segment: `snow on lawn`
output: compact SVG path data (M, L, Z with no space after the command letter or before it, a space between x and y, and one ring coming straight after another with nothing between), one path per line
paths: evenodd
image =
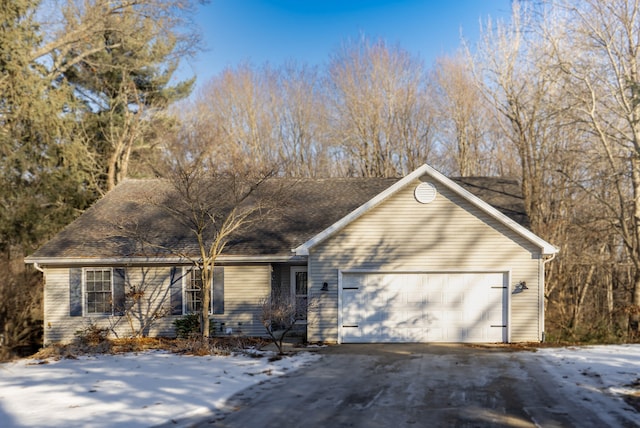
M612 416L611 422L612 426L617 424L614 414L619 412L624 413L628 418L630 414L635 414L640 427L640 414L629 404L630 400L640 404L640 345L606 345L559 348L541 348L535 353L530 355L542 363L542 367L548 372L550 376L559 382L567 399L579 402L589 402L588 407L597 412L603 417L607 415Z
M225 399L250 386L310 364L320 357L311 353L302 353L270 363L266 357L256 358L241 355L199 357L171 354L159 350L135 354L101 355L80 357L76 360L44 361L26 359L10 363L0 364L0 427L7 428L31 426L42 427L77 427L90 426L98 428L121 426L134 427L145 427L207 415L225 409ZM611 425L616 425L615 413L637 414L640 427L640 416L622 399L632 397L640 398L640 345L617 345L561 348L543 348L534 353L523 352L518 354L524 362L536 360L548 376L560 382L567 399L583 402L604 417L611 416Z
M151 351L137 354L98 355L74 359L41 361L26 359L0 365L0 426L4 428L32 426L41 427L113 427L117 426L146 427L200 415L204 416L215 410L224 408L226 398L250 386L287 373L311 363L319 356L309 353L302 353L269 363L267 357L253 358L244 355L199 357L173 354L161 351Z

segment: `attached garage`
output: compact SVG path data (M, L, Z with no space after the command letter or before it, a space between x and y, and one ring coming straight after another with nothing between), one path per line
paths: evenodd
M295 249L296 255L308 257L309 294L317 302L308 318L307 332L309 340L344 343L431 342L493 343L542 341L544 337L544 288L545 264L555 256L558 249L527 229L528 221L517 182L492 178L463 178L451 180L426 165L407 176Z
M508 272L346 272L341 275L339 290L339 341L343 343L397 342L506 342L508 325Z

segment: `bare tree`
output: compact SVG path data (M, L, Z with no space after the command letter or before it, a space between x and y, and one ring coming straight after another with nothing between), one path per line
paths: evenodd
M268 179L275 175L277 168L259 168L255 163L247 161L245 157L232 152L226 153L217 150L217 129L209 127L209 119L195 115L184 121L181 129L170 138L170 144L164 147L167 168L159 172L167 179L169 187L168 194L158 195L152 202L160 207L190 235L165 250L191 261L194 267L201 274L201 303L200 320L201 332L204 337L209 336L209 320L208 311L211 304L211 289L216 262L229 242L253 225L262 221L272 211L284 205L279 184L267 183ZM191 244L195 239L195 247Z
M548 300L550 331L575 339L581 333L580 322L584 316L595 318L596 310L590 310L588 316L582 312L587 308L594 307L597 294L604 284L597 283L605 277L615 246L593 208L597 198L593 195L585 195L582 189L584 183L591 183L594 189L603 190L597 183L601 176L591 141L590 132L575 117L578 101L570 95L576 88L563 71L558 60L559 41L566 38L566 25L543 3L540 8L532 8L534 3L514 4L511 22L494 24L490 22L484 30L475 61L473 71L480 84L484 99L491 105L502 134L508 144L505 149L515 152L519 169L509 171L521 179L526 208L534 231L560 247L560 255L547 271L545 296Z
M261 303L261 310L260 315L261 321L272 341L276 346L280 355L284 354L283 345L284 340L287 334L293 330L299 320L298 313L298 308L293 300L290 296L286 297L282 296L274 296L264 299Z
M445 145L445 156L455 161L454 171L461 176L482 175L490 175L492 171L492 163L496 160L489 157L493 154L490 146L491 142L487 140L486 134L491 125L490 111L485 106L478 86L475 82L468 63L465 57L459 54L452 57L445 56L438 59L430 74L429 83L429 91L435 122L435 127L438 131L438 135Z
M320 75L317 68L287 62L278 72L278 83L276 93L271 95L283 97L280 109L276 113L279 126L280 151L284 174L296 177L314 177L331 175L333 171L330 161L331 152L333 145L329 141L326 108L322 92Z
M482 83L482 93L494 108L503 132L517 151L527 208L535 231L561 247L561 255L548 271L546 296L550 304L548 321L567 337L578 338L617 334L621 325L637 338L640 321L640 163L637 158L640 151L640 104L638 97L640 38L640 2L636 0L588 1L578 3L562 0L548 2L515 4L511 23L486 26L473 71ZM619 323L622 312L626 314L627 322Z
M207 116L215 129L217 150L232 153L238 158L243 156L258 168L264 168L264 165L276 165L280 161L281 145L278 112L282 110L282 98L278 95L277 72L267 66L258 71L249 64L243 64L234 69L228 68L208 83L200 93L195 103L195 108L203 117Z
M300 325L302 320L307 320L307 316L310 310L317 308L319 301L317 296L308 296L304 298L298 298L280 290L272 292L271 296L262 300L261 305L260 319L265 329L281 355L284 353L283 343L286 336L294 330L297 325Z
M400 47L392 48L381 40L374 43L364 39L358 42L349 43L331 57L327 86L333 138L341 144L341 149L351 168L345 172L350 175L390 177L405 174L427 160L431 151L431 119L426 108L427 102L425 91L423 64Z
M576 118L584 127L594 145L590 165L595 167L591 174L605 178L608 190L604 194L601 187L593 185L592 178L580 181L580 186L597 200L617 234L633 266L633 280L630 288L629 329L636 338L640 330L640 80L640 19L640 0L618 0L606 1L588 0L578 3L559 0L551 3L559 32L546 34L548 40L554 45L558 68L571 80L571 90L566 93L575 103Z
M531 31L531 14L529 9L521 9L518 3L514 3L510 24L500 23L494 26L491 21L483 31L474 62L473 71L481 87L484 98L492 106L503 133L518 153L520 173L516 175L521 178L526 208L534 231L549 239L544 227L545 216L549 215L549 202L545 197L545 188L555 170L553 166L554 154L569 142L564 134L564 126L568 120L565 114L569 109L564 96L565 79L556 67L550 52L551 48L538 33Z
M180 204L175 204L175 200L164 206L165 210L177 221L188 228L197 242L198 257L188 254L183 254L191 259L195 268L200 272L202 281L201 294L201 332L206 338L209 334L209 318L208 313L211 302L211 288L216 261L229 241L241 230L257 219L259 213L267 209L266 204L272 200L262 201L257 199L258 189L271 174L267 173L257 175L247 176L232 172L211 174L199 167L191 169L180 169L169 179Z
M163 275L155 269L140 266L135 272L136 280L132 281L130 276L134 268L114 270L114 275L121 275L124 283L124 297L114 305L114 311L121 316L109 318L111 332L117 337L119 324L126 321L129 328L130 337L146 337L155 323L169 314L168 303L170 299L170 289L157 286L158 280L158 275Z

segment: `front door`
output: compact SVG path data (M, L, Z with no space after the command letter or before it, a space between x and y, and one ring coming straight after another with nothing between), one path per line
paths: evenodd
M307 266L291 266L291 293L293 301L295 305L296 313L296 319L300 322L305 322L307 318L308 292Z

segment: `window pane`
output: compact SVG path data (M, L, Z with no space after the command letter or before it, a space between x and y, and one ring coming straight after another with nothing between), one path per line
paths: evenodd
M111 314L112 310L112 294L111 273L111 269L87 269L85 272L85 283L86 305L87 313Z
M190 313L197 312L201 310L200 291L192 291L190 290L185 293L186 301L186 311Z
M201 269L190 269L187 275L184 287L184 299L185 301L184 306L187 313L201 312L202 308L202 296L201 296L203 285ZM210 312L212 309L212 299L209 301L211 302L209 310ZM211 287L209 292L212 292Z
M202 275L200 269L192 269L189 273L185 291L185 309L187 313L193 313L200 312L202 305L201 299L202 279Z
M297 272L295 276L296 285L296 295L306 295L307 293L307 272Z

